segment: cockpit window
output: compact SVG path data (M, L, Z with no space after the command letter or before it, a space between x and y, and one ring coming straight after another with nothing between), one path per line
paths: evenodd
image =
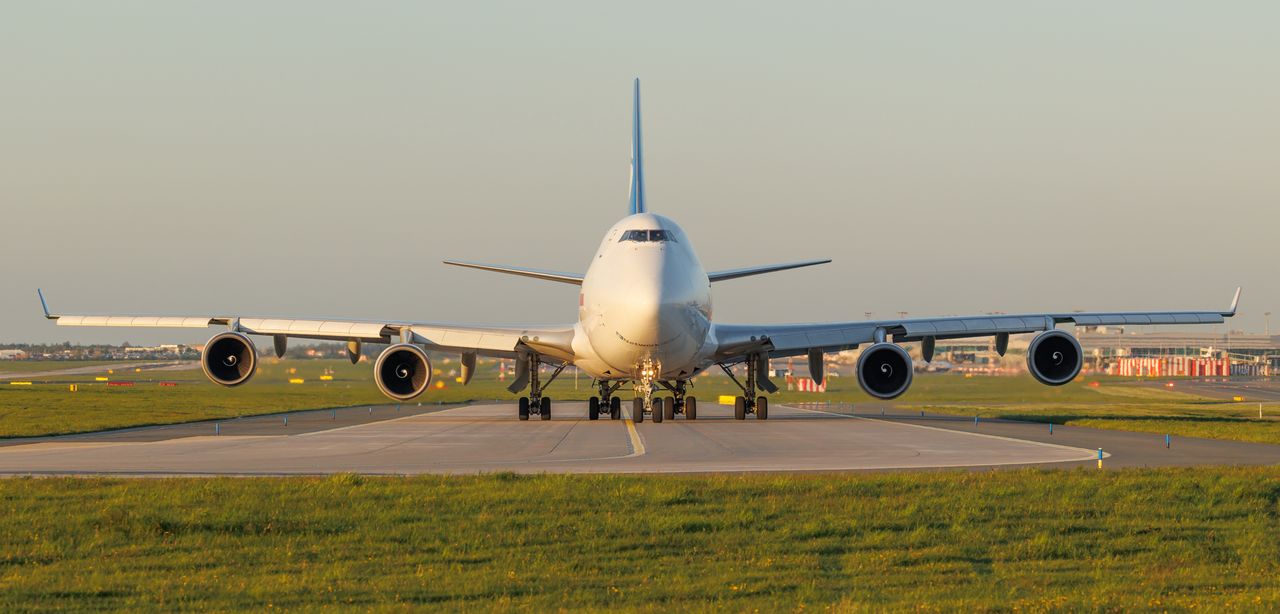
M675 242L675 238L674 233L666 230L628 230L623 233L620 242L628 241L645 242Z

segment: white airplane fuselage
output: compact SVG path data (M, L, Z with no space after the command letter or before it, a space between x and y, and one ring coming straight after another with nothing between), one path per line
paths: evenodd
M622 219L607 232L584 276L579 299L579 317L574 336L575 365L589 375L600 380L637 379L647 368L656 380L686 379L710 365L715 348L711 332L712 305L709 279L685 233L670 218L650 213L637 213Z

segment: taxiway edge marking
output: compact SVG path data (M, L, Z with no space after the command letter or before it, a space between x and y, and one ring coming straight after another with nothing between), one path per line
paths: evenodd
M632 419L626 419L625 422L633 451L628 457L636 457L644 455L646 451L643 441L636 428Z

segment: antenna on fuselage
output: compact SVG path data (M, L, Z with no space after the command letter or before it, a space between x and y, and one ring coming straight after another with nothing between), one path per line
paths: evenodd
M631 170L629 204L631 214L646 213L643 167L640 98L640 82L637 77L634 82L633 127L631 146Z

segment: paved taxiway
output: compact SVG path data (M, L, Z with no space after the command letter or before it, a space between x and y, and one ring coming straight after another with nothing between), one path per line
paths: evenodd
M384 407L293 413L287 426L282 415L227 421L214 436L212 422L27 440L6 440L0 448L0 474L77 474L192 475L317 474L347 472L382 474L516 472L662 472L831 471L1046 465L1067 467L1095 465L1098 446L1108 451L1107 466L1280 463L1280 446L1179 438L1166 450L1159 435L1058 426L1051 436L1044 424L970 420L946 416L856 417L818 410L775 406L768 422L731 420L729 408L704 404L696 422L679 419L658 424L585 419L585 403L558 403L554 421L517 421L511 404L489 404L439 408L430 406Z

